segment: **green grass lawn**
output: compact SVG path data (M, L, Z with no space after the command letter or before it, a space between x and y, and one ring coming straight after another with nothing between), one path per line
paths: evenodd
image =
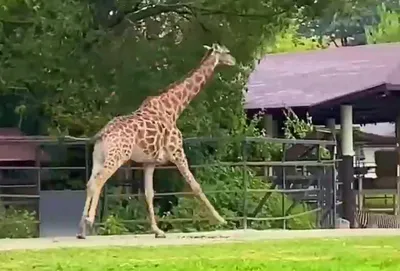
M224 270L228 271L239 270L253 270L311 271L315 270L322 271L336 270L345 271L400 270L400 237L391 237L387 238L318 239L288 241L274 241L234 244L191 246L147 248L123 248L93 249L60 249L37 251L22 251L0 252L0 271L9 271L45 270L52 271L107 271L150 270L171 271L190 270L202 271L209 270Z

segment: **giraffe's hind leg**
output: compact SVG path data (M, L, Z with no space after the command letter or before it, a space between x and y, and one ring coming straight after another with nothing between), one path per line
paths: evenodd
M88 215L85 219L87 224L92 228L95 220L95 216L101 192L104 185L107 181L128 159L120 153L118 149L112 149L108 152L104 161L103 166L99 172L94 178L91 184L93 193L91 203L88 211Z
M103 146L101 140L95 144L92 156L93 156L93 163L92 172L90 177L87 183L85 204L81 219L79 224L79 228L77 236L78 239L86 239L86 221L93 196L95 192L95 188L96 188L95 184L97 176L100 174L103 168L104 160L104 153Z
M145 195L147 204L151 228L156 238L166 238L165 234L157 225L154 212L154 208L153 201L154 197L153 182L153 175L155 167L154 163L153 164L145 165L144 171L145 175Z

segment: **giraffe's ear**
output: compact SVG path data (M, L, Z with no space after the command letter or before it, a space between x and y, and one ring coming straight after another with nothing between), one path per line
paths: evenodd
M207 50L211 50L212 48L211 47L207 45L203 45L203 47Z

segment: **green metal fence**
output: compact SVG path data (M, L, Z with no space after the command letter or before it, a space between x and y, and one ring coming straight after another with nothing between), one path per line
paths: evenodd
M239 221L242 228L252 227L253 223L260 221L282 221L282 227L287 229L287 221L313 213L316 213L316 227L334 227L336 212L336 208L338 201L336 175L336 142L323 140L296 140L258 137L226 138L185 138L185 147L206 144L211 144L214 149L227 144L233 144L241 147L234 161L216 161L204 163L190 163L191 170L214 167L241 167L243 174L241 196L242 200L242 215L224 218L229 221ZM78 140L69 138L56 138L37 136L33 137L25 137L1 139L2 144L34 143L38 146L82 146L85 165L68 166L55 166L43 165L38 159L33 166L0 166L0 170L8 169L21 170L30 170L35 172L35 185L37 193L31 194L7 194L0 190L0 199L34 199L37 203L40 199L42 173L47 170L60 171L80 170L84 172L85 181L89 178L91 157L89 140L82 138ZM291 205L286 207L286 201L282 199L282 213L278 216L259 217L258 213L274 192L286 196L293 197ZM144 198L144 193L130 193L121 195L109 193L109 187L114 182L110 181L104 189L101 206L99 210L100 216L97 225L104 225L104 220L107 216L107 209L108 201L113 198ZM260 177L271 183L271 187L263 189L254 189L249 186L250 180L249 169L267 168L271 174ZM279 146L281 156L279 160L258 155L258 160L254 161L254 148L257 144L262 145ZM290 158L290 154L294 146L307 145L305 152L315 152L314 157L298 155ZM171 191L162 193L155 193L155 198L170 196L179 197L194 194L190 192L180 191ZM300 213L292 214L291 212L297 204L305 201L310 209ZM207 196L223 193L234 196L237 191L221 190L205 190L204 192ZM168 218L160 218L159 221L172 223L181 222L191 222L193 218L177 218L172 219ZM250 196L263 195L256 207L252 209L248 206ZM140 219L133 217L123 222L132 223L148 223L147 219ZM156 170L175 169L174 165L158 166ZM329 149L329 154L326 158L322 156L320 151L323 147ZM299 182L303 182L303 188L288 187ZM139 166L131 166L130 170L139 171L143 168ZM294 170L302 174L293 175L288 172ZM40 222L40 213L37 218Z
M192 169L215 167L241 167L243 170L243 183L242 196L243 216L223 217L228 221L241 221L241 227L245 229L251 225L253 221L283 221L282 227L286 229L288 220L314 213L319 215L319 221L316 221L317 227L321 227L330 228L334 227L337 202L336 171L336 142L332 141L314 140L295 140L272 138L248 138L189 138L185 140L185 145L212 142L240 142L242 146L242 156L241 161L233 162L220 161L216 162L201 164L190 164ZM272 193L279 193L283 196L293 194L302 194L306 196L311 193L315 193L315 207L301 213L291 214L290 212L303 199L294 200L290 206L285 206L285 200L282 200L281 216L275 217L256 217L258 211L268 200ZM282 167L281 186L279 187L264 189L251 189L248 184L249 182L248 169L256 167ZM287 179L286 172L287 167L308 168L318 168L322 173L317 180L317 187L311 188L292 189L286 186ZM277 144L282 146L282 159L279 161L253 161L246 151L246 146L252 143L271 144ZM318 150L315 159L301 161L297 160L289 161L286 154L293 145L311 145ZM103 221L107 214L107 205L110 198L144 198L144 193L128 193L123 195L109 194L106 189L103 195L102 214L100 221ZM248 197L255 194L264 194L258 205L254 210L250 210L247 205ZM175 191L177 192L155 193L155 198L170 196L180 197L194 194L190 192ZM193 218L159 218L158 222L167 222L172 223L193 221ZM233 194L238 191L224 190L204 190L204 193L208 196L221 193ZM322 145L331 149L330 154L328 158L322 159L319 153ZM122 222L127 223L148 223L147 219L138 219L133 217ZM157 167L159 170L176 168L174 165ZM130 167L131 170L141 170L141 167ZM316 178L314 176L308 176L310 181ZM195 221L204 220L208 220L208 218L198 219L197 217ZM299 180L306 177L298 175ZM96 225L104 225L104 223L100 222ZM144 199L141 203L145 204Z

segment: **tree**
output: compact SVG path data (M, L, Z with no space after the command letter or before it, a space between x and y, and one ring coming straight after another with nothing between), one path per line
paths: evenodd
M102 0L93 1L59 0L4 0L0 6L0 32L1 62L0 95L7 105L2 108L0 122L4 125L20 125L23 130L31 134L53 134L68 133L74 135L92 135L113 116L133 111L146 96L154 94L195 66L203 53L202 45L217 41L229 47L241 64L236 68L218 73L212 84L185 113L180 122L186 135L217 134L240 127L245 121L237 119L243 113L242 93L253 64L254 54L260 46L289 24L292 18L319 14L327 5L328 1L293 0L289 1L238 1L234 0L214 1L146 1L128 0L124 1Z
M400 42L400 11L389 10L383 2L381 6L377 7L377 13L379 17L379 22L377 25L365 26L365 34L367 38L367 42L370 44L381 43L396 42Z
M397 0L386 0L382 1L372 0L366 0L364 1L337 1L331 4L331 8L326 10L325 14L315 20L307 21L303 21L302 24L301 32L307 36L317 35L318 36L333 36L331 37L342 39L343 45L352 44L363 44L367 43L364 31L365 26L378 24L380 20L380 16L377 7L384 3L388 10L399 11L400 9L400 2ZM353 43L348 39L350 36L353 40Z

